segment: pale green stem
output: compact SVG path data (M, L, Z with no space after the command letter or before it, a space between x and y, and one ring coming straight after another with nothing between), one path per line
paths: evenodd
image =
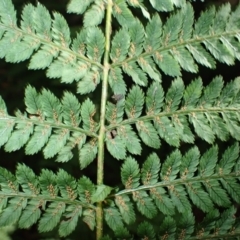
M106 110L107 94L108 86L109 64L109 58L110 44L111 28L112 6L112 0L108 0L107 3L106 19L105 36L105 52L103 66L104 66L103 73L102 88L101 105L100 126L98 143L98 147L97 178L97 184L99 185L103 184L104 170L104 151L105 129L105 114ZM97 240L101 239L101 238L103 234L103 215L102 202L97 203L96 218L96 238Z

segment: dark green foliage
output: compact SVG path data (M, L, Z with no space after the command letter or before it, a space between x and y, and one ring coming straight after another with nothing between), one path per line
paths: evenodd
M64 16L56 12L51 13L40 3L24 5L19 20L11 0L0 0L0 58L11 63L18 63L29 59L28 68L32 70L45 69L47 78L59 78L62 84L75 84L76 92L63 91L61 98L44 87L40 91L28 84L25 90L25 110L17 110L14 117L9 114L4 100L0 96L0 146L8 153L24 148L27 156L41 152L45 159L54 158L58 172L42 169L38 175L29 167L19 162L14 174L4 168L0 167L0 227L15 225L25 230L36 224L40 233L50 232L57 228L59 236L65 238L84 222L91 231L97 231L96 239L238 239L240 235L239 215L236 207L240 202L239 161L240 119L240 77L228 80L218 75L210 81L195 75L191 80L185 79L186 73L195 74L203 67L214 69L220 64L234 65L236 60L240 60L240 4L232 9L229 3L216 7L212 5L197 16L190 1L182 0L95 0L69 0L66 12L80 15L83 24L74 35ZM69 167L73 158L78 159L80 175L89 166L97 165L96 181L84 175L76 179L59 165L66 162ZM118 187L105 183L104 174L115 175L121 180ZM106 172L108 163L116 172ZM195 215L199 211L204 215L201 220Z

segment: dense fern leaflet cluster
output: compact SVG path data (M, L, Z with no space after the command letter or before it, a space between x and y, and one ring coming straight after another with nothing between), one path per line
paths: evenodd
M115 104L109 102L107 106L107 113L106 118L110 124L108 127L108 134L106 139L107 147L111 154L118 159L125 159L128 153L137 155L141 155L141 141L148 146L157 149L161 146L161 139L163 139L172 146L179 147L180 142L194 143L195 136L191 129L193 128L198 136L209 143L213 143L216 137L225 141L231 136L239 141L239 102L240 86L239 77L232 81L225 86L221 77L216 77L208 86L204 86L200 78L194 80L185 88L183 81L179 78L174 80L165 95L162 87L159 83L155 82L149 86L145 97L143 91L138 85L131 88L125 99L122 99ZM132 124L135 124L138 135L133 129ZM145 110L145 115L142 111Z
M26 112L17 111L14 117L8 114L4 100L0 96L0 146L9 152L25 147L26 154L34 154L42 150L45 159L56 157L56 162L66 162L73 158L73 149L78 148L79 160L81 169L85 168L96 159L99 149L100 133L103 128L105 146L113 158L124 161L121 170L121 178L124 189L119 190L103 184L94 185L91 180L84 176L77 180L61 169L57 174L44 169L38 177L27 166L19 164L14 175L0 167L0 192L1 204L0 227L16 223L21 228L27 228L37 223L40 232L46 232L58 227L60 236L65 237L75 230L79 217L92 229L96 229L98 208L96 204L102 202L105 222L118 239L135 239L129 229L133 228L139 213L144 220L133 234L145 239L186 239L227 238L240 236L239 222L235 219L236 209L231 206L233 202L240 203L239 164L239 147L237 143L229 147L220 158L217 145L213 145L217 138L224 142L230 138L239 141L240 78L237 78L226 84L220 76L213 79L208 85L204 85L201 78L197 78L186 86L181 78L182 70L194 73L198 73L198 64L211 68L216 68L216 60L227 65L233 65L235 60L240 60L240 4L232 11L229 3L217 8L212 7L202 13L195 22L193 9L190 3L184 0L151 0L147 1L123 0L110 1L100 0L71 0L66 10L70 13L83 14L83 27L73 40L70 35L70 28L62 15L55 12L51 14L43 5L26 4L23 9L19 25L11 0L0 0L0 58L4 58L8 62L17 63L30 58L29 69L45 69L48 78L60 78L63 83L77 83L77 94L87 94L95 90L98 84L105 78L116 101L103 100L102 105L106 104L106 113L99 124L97 108L89 98L80 103L76 95L66 91L60 100L51 91L44 89L38 93L34 87L28 85L25 92ZM176 148L165 160L161 161L156 153L151 153L141 167L132 155L141 155L144 145L154 149L161 148L161 140ZM104 19L107 7L111 8L116 29L111 30L111 46L108 53L107 40L100 25ZM194 144L196 136L213 146L203 153L195 146L182 154L178 148L182 142ZM157 11L172 12L164 23L158 13L151 15L147 8L149 4ZM207 215L197 226L193 213L193 205ZM162 74L175 78L166 91L162 86ZM141 21L133 15L134 8L139 8L146 21ZM154 229L150 222L151 218L155 221L158 214L160 229ZM130 78L133 82L132 88L128 89L126 82ZM109 58L109 62L103 64L103 54L105 60ZM112 239L108 235L101 239ZM225 210L219 212L219 207Z
M92 230L95 226L95 207L91 203L91 197L94 197L95 187L93 183L87 177L83 177L77 181L65 171L61 170L56 174L48 170L43 170L38 178L28 166L18 164L15 176L6 170L7 169L0 168L0 174L1 190L0 194L2 211L0 219L0 225L1 227L13 224L17 222L20 228L28 228L39 221L38 228L40 232L44 232L51 231L54 227L58 226L60 236L67 236L76 228L79 217L81 217Z
M42 170L38 178L31 169L22 164L18 165L15 175L0 167L0 183L1 189L0 194L2 211L0 219L0 226L4 226L18 222L19 228L28 228L37 222L40 233L49 231L58 226L60 236L66 236L74 230L80 217L93 230L95 226L95 202L104 200L107 205L104 210L105 220L108 225L120 239L131 238L131 234L125 226L134 224L136 217L133 201L136 205L136 209L149 220L158 215L162 222L160 229L156 232L147 220L138 226L137 232L138 236L148 236L155 240L158 234L162 238L170 235L172 239L193 239L197 237L201 239L213 236L220 238L230 235L238 237L240 229L235 217L236 208L232 207L231 198L236 202L240 202L240 185L238 181L240 165L239 156L239 144L234 144L227 149L220 158L217 146L213 146L201 155L197 147L193 147L183 155L177 150L173 151L162 164L156 153L150 154L140 169L138 162L131 157L127 158L121 169L121 177L124 189L115 194L110 187L104 185L96 186L88 178L84 176L77 181L62 169L56 174L48 170ZM194 228L195 220L191 210L191 203L208 214L200 225ZM229 208L220 214L213 206ZM174 221L178 217L181 221Z
M215 59L229 65L234 64L234 59L240 59L239 35L240 7L231 13L230 4L223 5L218 11L214 7L202 13L194 25L194 14L191 4L177 4L178 1L163 1L183 7L169 17L164 25L158 14L154 15L149 21L146 27L132 14L124 0L114 1L113 8L113 14L119 23L121 28L113 36L110 55L112 62L109 79L109 84L115 94L125 94L126 88L122 73L129 75L136 84L147 87L148 77L156 81L161 81L160 69L164 74L175 77L181 76L181 69L195 73L199 71L196 63L215 69ZM53 13L53 19L45 7L40 4L36 6L29 4L24 7L20 27L17 26L16 13L10 0L0 2L1 12L0 35L2 39L0 43L0 57L9 62L20 62L31 57L29 69L42 69L47 68L47 77L52 78L59 78L66 83L78 82L78 93L85 94L95 90L100 81L103 67L101 61L104 51L105 38L103 32L97 25L101 23L105 6L104 1L96 1L90 9L85 13L85 28L78 33L76 38L71 41L69 28L65 19L58 13ZM67 11L81 13L89 6L92 1L88 1L84 4L79 4L80 0L70 2ZM159 10L165 7L157 7L159 1L149 1ZM134 5L133 1L129 1L130 5ZM172 8L166 7L167 12ZM76 6L81 6L78 11ZM9 48L9 42L11 42L11 48Z
M25 101L27 113L16 112L18 117L14 118L8 115L5 104L1 98L0 101L0 123L1 135L0 146L5 145L5 150L9 152L18 150L26 144L25 152L30 155L34 154L43 149L44 156L46 159L51 158L57 155L56 161L61 162L69 161L73 156L72 149L76 147L79 149L79 159L81 159L81 166L83 168L93 161L97 153L96 134L97 124L94 120L93 117L96 111L95 107L90 99L86 99L81 105L73 94L65 92L61 102L49 91L44 89L41 94L37 93L35 88L28 86L26 89ZM83 128L79 128L81 124ZM89 138L87 141L87 135Z

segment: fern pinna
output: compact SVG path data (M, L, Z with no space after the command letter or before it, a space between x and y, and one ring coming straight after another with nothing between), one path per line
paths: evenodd
M35 5L28 3L23 7L19 23L11 0L0 0L0 57L11 63L16 63L29 59L28 69L46 69L47 78L60 78L62 83L75 84L76 94L66 90L60 98L44 87L40 92L30 84L25 89L25 111L17 110L15 116L9 116L4 100L0 96L0 145L8 153L24 148L26 156L41 152L44 159L54 158L59 166L77 156L79 160L79 172L95 161L97 165L96 180L83 175L78 180L62 168L55 172L43 168L38 176L25 163L19 163L14 174L4 168L0 168L1 227L16 224L20 228L28 228L37 223L40 234L57 228L60 238L71 234L82 220L91 230L96 232L96 239L240 239L240 229L237 209L240 199L239 168L240 110L240 81L239 77L227 82L220 76L216 76L207 84L198 76L186 83L182 72L199 73L199 66L215 69L217 62L229 65L240 59L240 4L234 8L228 3L216 8L212 5L195 18L192 2L183 0L146 1L118 0L71 0L67 6L67 12L81 15L83 19L82 26L73 39L67 22L63 16L56 12L51 13L39 2ZM104 183L104 161L106 157L123 161L119 174L121 181L117 187ZM172 150L166 153L165 158L159 157L162 144ZM97 101L92 94L101 89L101 102ZM204 150L197 146L200 140L209 146ZM219 151L221 143L227 141L229 146ZM196 215L196 209L205 216L199 220ZM188 145L187 150L181 149L182 144ZM165 79L171 79L167 84Z

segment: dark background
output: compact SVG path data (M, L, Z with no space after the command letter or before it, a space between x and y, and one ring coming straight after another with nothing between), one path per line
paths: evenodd
M24 112L24 91L26 86L30 84L40 90L44 87L49 89L59 97L61 97L64 91L68 90L75 93L76 87L75 85L60 84L59 79L47 79L45 76L45 71L35 71L27 69L28 61L17 64L6 63L4 60L0 60L0 94L6 102L9 112L12 116L17 108ZM47 168L56 172L59 168L63 168L70 174L77 178L83 175L90 177L96 183L96 160L88 167L84 171L80 171L77 156L67 163L55 163L54 159L45 160L41 152L32 156L26 156L23 149L11 153L7 153L0 149L0 165L15 173L17 163L24 163L32 168L36 174L39 174L42 168ZM212 70L199 66L199 74L190 74L183 71L183 79L186 84L197 76L201 76L205 85L209 83L214 76L218 75L222 75L227 82L240 74L240 65L237 61L235 66L228 66L217 63L217 70ZM42 0L40 2L46 6L51 11L56 11L60 12L66 17L71 29L73 38L76 32L82 25L82 18L73 14L64 14L68 0L56 0L52 1ZM105 183L116 187L120 182L119 166L123 162L117 161L106 155L105 166ZM40 235L37 231L37 225L34 225L30 230L17 230L12 234L12 239L17 240L24 239L28 240L46 239L50 237L53 239L60 239L57 234L57 230L49 233ZM79 221L79 227L67 239L94 239L94 233L88 231L87 226ZM202 2L198 0L193 3L197 17L200 11L204 9L209 5L213 3L218 5L224 2L230 2L233 6L239 1L208 1ZM26 1L14 0L13 2L20 16L21 9L28 3L36 4L36 1ZM165 159L167 155L172 149L166 144L162 144L161 149L157 152L161 159ZM203 151L210 146L198 139L197 140L198 147ZM168 76L163 79L163 84L169 87L171 80ZM146 148L143 152L143 160L149 153L150 149ZM189 145L185 144L181 147L183 151L189 149ZM227 143L219 142L223 149L227 148ZM196 212L201 219L201 213L196 209ZM100 99L94 98L95 103L100 102ZM139 221L142 221L140 216ZM164 82L166 78L166 83Z

